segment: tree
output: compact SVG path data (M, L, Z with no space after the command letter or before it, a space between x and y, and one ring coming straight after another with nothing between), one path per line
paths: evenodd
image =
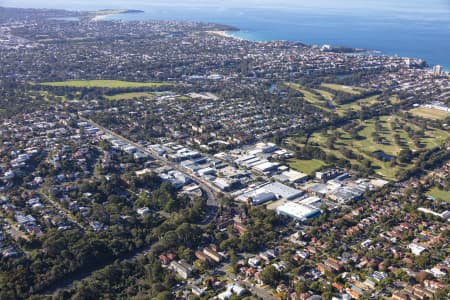
M295 291L299 294L300 294L304 293L308 291L308 287L306 283L307 282L301 281L299 281L295 286Z
M435 293L433 298L434 300L449 299L450 295L450 289L448 288L444 289L438 289Z
M398 156L398 159L400 163L410 163L412 159L413 155L412 151L409 149L405 149L401 150Z
M260 279L266 284L271 285L269 286L275 287L277 286L280 280L282 275L274 266L270 265L271 266L268 266L262 271L260 275Z
M175 298L169 291L163 291L158 294L156 298L159 300L171 300Z

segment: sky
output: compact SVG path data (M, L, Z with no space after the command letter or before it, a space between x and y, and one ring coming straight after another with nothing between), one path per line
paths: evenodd
M158 7L198 7L216 9L237 9L241 8L282 9L314 10L321 9L325 11L338 11L342 13L360 12L371 13L375 10L393 13L403 14L414 13L434 15L450 14L450 0L312 0L224 0L129 0L55 0L51 1L47 0L0 0L0 6L48 8L59 8L83 10L88 9L113 8L145 9L153 6Z
M231 10L268 9L289 12L298 12L324 16L329 15L368 17L375 15L403 20L418 21L444 21L448 23L450 19L450 0L0 0L0 6L4 6L28 8L55 8L73 10L93 10L110 8L137 9L148 11L154 9L165 10L189 8L189 13L196 13L201 14L206 12L217 13L226 13ZM200 11L195 12L196 8Z

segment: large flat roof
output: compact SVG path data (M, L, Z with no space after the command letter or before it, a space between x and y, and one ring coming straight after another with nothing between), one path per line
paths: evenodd
M320 210L311 206L300 204L293 202L288 202L280 206L275 209L277 213L288 216L294 218L298 220L303 220L312 218L321 214Z
M277 195L282 198L289 200L292 200L301 196L304 194L303 192L294 188L292 188L288 186L277 182L273 182L264 186L263 189L269 192L271 192Z

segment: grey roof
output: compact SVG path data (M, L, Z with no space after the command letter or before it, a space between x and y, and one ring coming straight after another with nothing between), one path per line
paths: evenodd
M274 193L275 194L280 197L288 200L292 200L301 196L305 193L304 192L290 187L286 185L282 184L278 182L273 182L263 187L265 191Z

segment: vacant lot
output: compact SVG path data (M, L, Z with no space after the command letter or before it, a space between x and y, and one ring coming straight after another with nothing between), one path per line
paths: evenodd
M114 80L72 80L74 81L52 82L47 82L41 83L41 85L50 86L56 86L56 87L60 86L80 88L112 88L110 89L119 88L143 88L147 87L152 88L164 86L173 86L173 83L168 83L146 82L134 82Z

